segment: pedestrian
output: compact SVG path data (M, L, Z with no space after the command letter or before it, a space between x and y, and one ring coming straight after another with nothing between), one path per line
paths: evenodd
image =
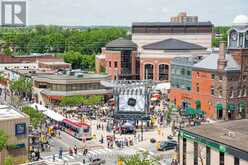
M53 162L55 162L55 154L53 154Z
M78 146L74 145L74 153L77 154L77 147Z

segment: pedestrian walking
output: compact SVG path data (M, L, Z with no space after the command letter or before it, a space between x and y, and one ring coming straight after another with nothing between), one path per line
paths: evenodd
M78 146L74 145L74 153L77 154L77 147Z
M55 154L53 154L53 162L55 162Z

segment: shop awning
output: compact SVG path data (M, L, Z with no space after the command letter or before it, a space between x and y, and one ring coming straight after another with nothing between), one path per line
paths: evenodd
M188 115L192 115L190 116L195 115L195 110L191 107L190 107L186 109L186 114Z
M198 109L196 109L195 112L197 115L204 115L204 112L202 110Z
M200 100L196 100L195 102L196 106L196 109L200 109L201 107L201 101Z
M235 104L233 103L229 103L228 102L227 107L228 112L232 112L235 111Z
M217 112L218 111L223 110L223 105L221 104L217 104L216 107Z

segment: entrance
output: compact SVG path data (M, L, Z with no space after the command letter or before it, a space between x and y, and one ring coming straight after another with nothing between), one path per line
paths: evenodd
M217 119L222 119L223 117L223 109L221 109L217 111Z

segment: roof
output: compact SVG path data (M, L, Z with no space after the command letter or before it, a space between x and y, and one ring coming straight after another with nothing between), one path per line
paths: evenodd
M213 123L214 124L207 124L197 127L184 128L182 129L189 132L212 140L238 149L243 151L248 152L248 126L247 128L248 123L248 119L243 119L245 120L226 121ZM228 137L228 132L232 132L234 136L230 137L229 135Z
M193 23L189 22L182 23L170 22L135 22L131 25L133 26L137 26L136 27L140 26L141 27L148 26L152 27L157 26L162 27L160 26L165 27L176 27L176 26L180 27L184 26L182 27L193 27L191 26L199 27L204 26L202 27L208 26L212 27L214 25L209 21L207 22L191 22Z
M10 120L14 119L25 118L25 115L20 112L19 112L13 108L9 106L5 105L0 105L0 121L3 120Z
M194 65L193 64L193 68L206 69L211 70L215 70L213 71L217 70L217 66L219 54L217 53L213 53L215 54L212 54L208 56L204 59L198 63ZM226 54L227 66L225 67L225 71L240 71L240 66L233 58L231 54Z
M208 49L204 47L199 45L187 42L172 38L171 38L169 39L168 39L153 43L143 46L144 49L153 50L203 50Z
M133 48L131 49L135 48L136 50L137 46L133 41L132 41L128 39L120 38L115 40L114 40L110 42L107 44L106 43L106 47L107 49L116 48Z

